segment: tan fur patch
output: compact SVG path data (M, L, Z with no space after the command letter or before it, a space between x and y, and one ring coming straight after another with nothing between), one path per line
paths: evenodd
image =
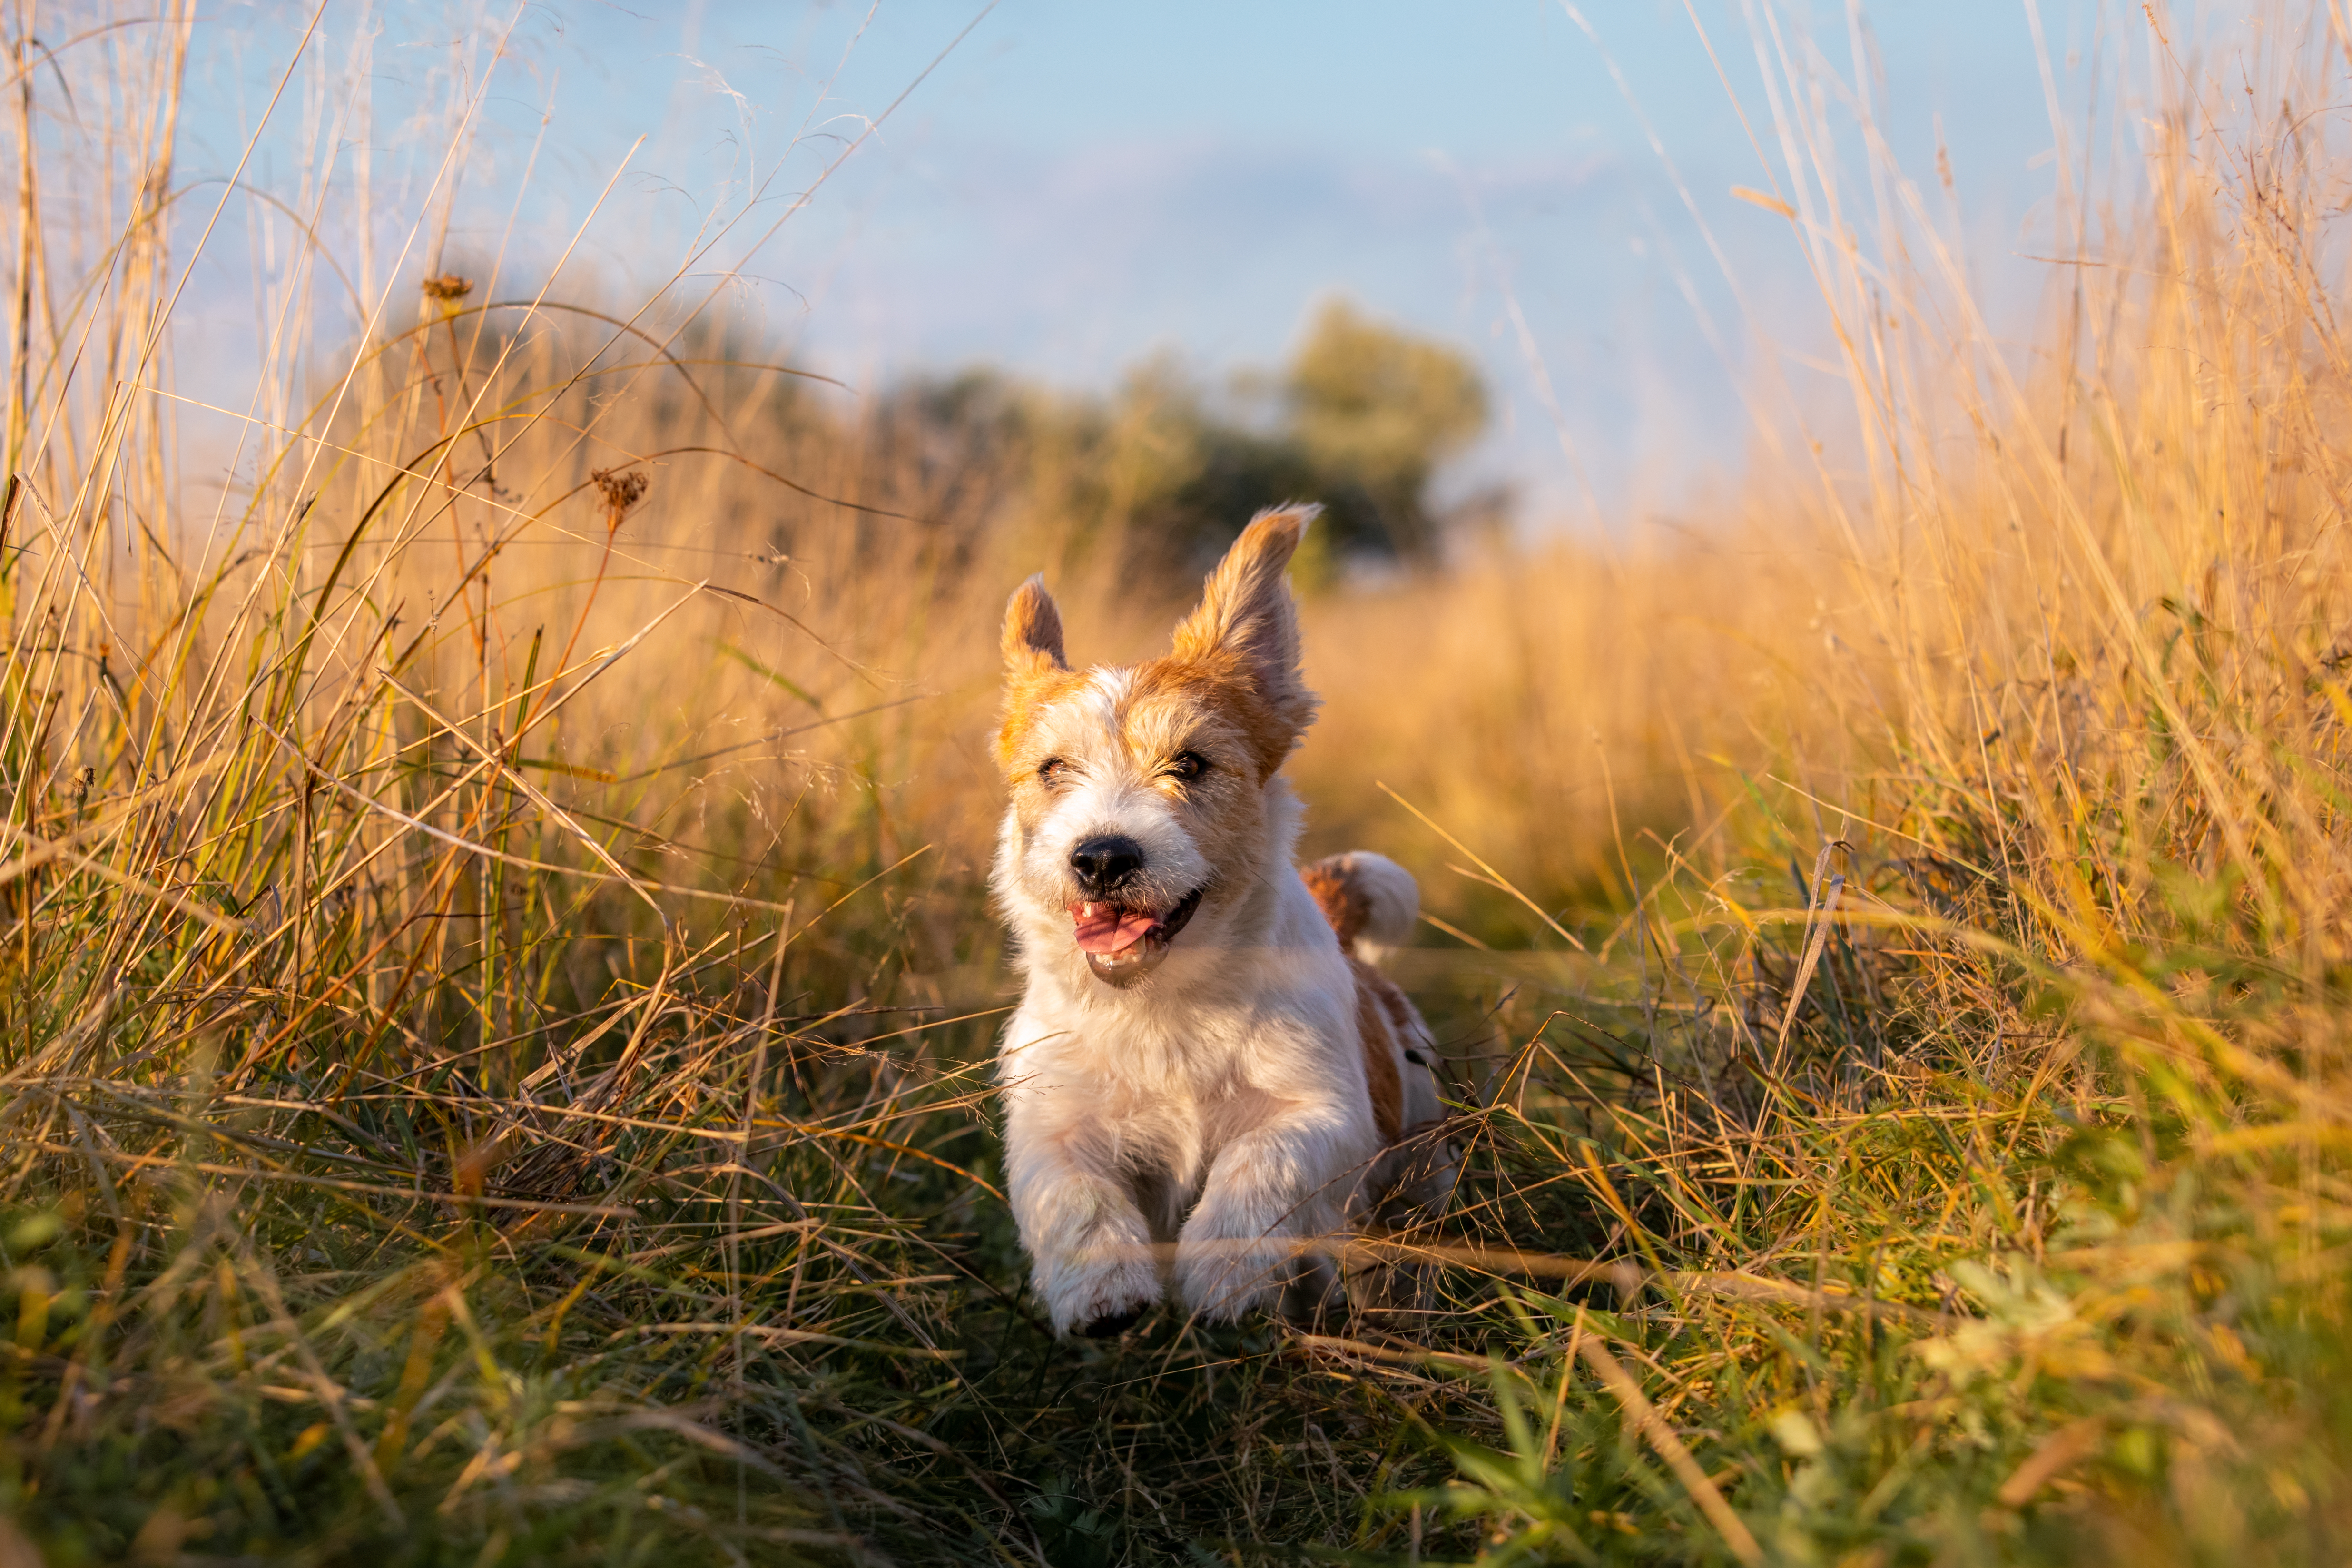
M1359 1026L1369 1093L1378 1131L1384 1141L1393 1142L1402 1132L1402 1089L1400 1061L1407 1037L1399 1030L1396 1007L1410 1005L1394 984L1361 961L1350 957L1348 961L1355 981Z
M1004 709L996 743L997 761L1012 775L1026 771L1022 765L1029 732L1040 713L1087 683L1085 673L1047 668L1034 674L1009 678L1006 685Z
M1388 1013L1401 1052L1418 1046L1433 1057L1434 1046L1418 1012L1405 994L1391 980L1375 971L1381 1002Z
M1334 857L1300 868L1300 875L1338 938L1342 952L1353 956L1355 941L1370 917L1370 901L1343 868L1339 857Z
M1279 769L1297 744L1301 731L1280 708L1268 700L1254 673L1239 657L1226 650L1212 649L1196 655L1162 658L1137 667L1124 722L1132 741L1171 733L1177 724L1224 727L1246 749L1259 785Z

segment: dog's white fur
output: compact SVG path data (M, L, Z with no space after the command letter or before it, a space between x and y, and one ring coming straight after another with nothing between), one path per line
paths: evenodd
M1007 615L1008 719L999 749L1015 794L1002 827L992 879L1027 987L1002 1042L1010 1197L1040 1294L1059 1333L1129 1317L1171 1288L1189 1310L1226 1321L1258 1307L1319 1305L1336 1288L1326 1251L1397 1178L1401 1154L1381 1131L1358 1021L1363 981L1294 862L1301 810L1277 768L1314 709L1297 673L1295 610L1281 574L1311 510L1262 514L1220 567L1171 658L1142 667L1067 671L1056 611L1033 579ZM1144 858L1120 901L1163 914L1200 888L1201 901L1156 968L1125 987L1101 980L1073 941L1074 848L1108 833L1133 841ZM1342 870L1367 906L1360 952L1406 939L1418 913L1412 878L1391 861L1359 852ZM1426 1126L1441 1117L1426 1032L1413 1016L1397 1062L1404 1127ZM1192 785L1170 781L1169 756L1200 752L1210 776Z

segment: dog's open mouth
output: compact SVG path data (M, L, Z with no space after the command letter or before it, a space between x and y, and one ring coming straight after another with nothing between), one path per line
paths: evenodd
M1067 907L1074 921L1074 942L1085 954L1095 976L1116 986L1128 985L1159 965L1173 941L1198 909L1204 889L1197 888L1163 914L1108 901L1074 902Z

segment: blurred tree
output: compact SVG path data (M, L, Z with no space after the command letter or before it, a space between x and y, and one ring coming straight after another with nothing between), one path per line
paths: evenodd
M1381 323L1336 299L1318 309L1292 361L1279 372L1236 377L1232 396L1215 395L1166 352L1136 363L1108 397L1058 395L985 367L900 384L835 437L856 454L858 500L913 515L939 531L949 559L965 552L982 530L1034 527L1078 555L1107 550L1130 572L1188 574L1206 570L1255 510L1293 500L1321 501L1327 513L1299 569L1308 584L1353 558L1424 560L1434 556L1459 508L1438 516L1427 497L1432 476L1485 428L1487 401L1475 365L1458 351ZM1503 503L1489 494L1468 504L1492 512Z
M1115 514L1125 522L1127 547L1139 565L1205 572L1255 510L1286 501L1319 499L1326 481L1304 449L1281 431L1269 432L1220 413L1175 357L1163 354L1146 361L1127 376L1110 407L1120 459L1113 471L1150 478L1122 491Z
M1281 383L1287 432L1324 482L1335 544L1425 559L1439 544L1440 525L1428 508L1427 486L1439 465L1466 448L1485 429L1488 412L1485 389L1475 365L1457 350L1376 321L1337 297L1321 306Z

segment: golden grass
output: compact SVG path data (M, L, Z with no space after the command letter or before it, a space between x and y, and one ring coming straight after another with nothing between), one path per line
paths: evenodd
M307 347L299 287L273 279L288 325L218 527L194 510L157 330L179 278L159 210L190 12L76 79L147 108L110 142L42 132L16 210L37 245L12 300L0 772L10 782L0 862L0 1256L15 1325L0 1369L0 1561L349 1560L1292 1560L1311 1547L1379 1559L1905 1562L2336 1558L2352 1519L2345 1089L2347 359L2330 214L2347 157L2324 114L2343 67L2285 11L2229 58L2273 117L2183 67L2161 26L2131 45L2158 112L2054 302L2030 364L2000 352L1916 193L1878 163L1861 194L1802 154L1774 174L1837 331L1852 410L1815 445L1790 426L1720 525L1467 554L1446 572L1311 598L1307 643L1326 712L1296 765L1319 847L1370 843L1418 866L1439 928L1400 965L1442 1022L1470 1159L1459 1213L1384 1247L1438 1271L1426 1314L1212 1333L1165 1314L1120 1345L1055 1346L1029 1306L996 1173L985 1058L1006 985L979 884L997 798L984 754L1003 595L1040 565L1055 577L1080 658L1147 650L1183 596L1125 581L1140 445L931 447L924 427L760 363L675 306L638 316L435 265L363 342ZM1762 120L1797 148L1831 145L1785 61Z

